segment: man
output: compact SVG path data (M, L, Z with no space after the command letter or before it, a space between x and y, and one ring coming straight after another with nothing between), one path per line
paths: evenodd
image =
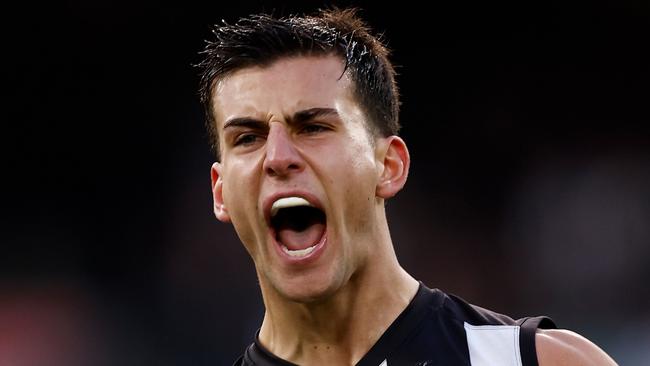
M216 39L208 44L204 52L201 94L207 113L208 125L218 159L211 170L215 217L232 224L255 264L266 311L258 336L235 365L537 365L614 365L614 361L594 344L571 331L555 330L551 320L543 317L516 320L466 303L462 299L426 287L414 279L399 265L393 248L383 204L402 189L408 176L410 159L405 143L398 135L399 96L387 50L352 10L328 10L312 16L274 17L260 14L214 29Z

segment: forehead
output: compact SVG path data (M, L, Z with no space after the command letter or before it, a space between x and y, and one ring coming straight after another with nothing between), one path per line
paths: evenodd
M343 74L344 64L340 57L332 56L300 56L281 59L265 67L250 67L238 70L216 83L212 98L214 112L218 127L222 126L224 120L237 116L247 116L265 119L269 116L290 115L297 111L316 107L340 110L345 108L345 104L353 103L352 83L347 73Z

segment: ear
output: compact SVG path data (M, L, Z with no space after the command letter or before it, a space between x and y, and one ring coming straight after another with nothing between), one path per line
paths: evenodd
M211 182L213 201L213 207L214 213L217 219L223 222L227 223L231 221L230 217L224 202L223 195L223 177L221 173L222 167L221 163L215 162L211 168Z
M379 164L380 170L376 190L376 196L387 199L392 197L400 191L404 186L407 180L410 164L410 156L405 142L399 136L392 136L381 139L377 143Z

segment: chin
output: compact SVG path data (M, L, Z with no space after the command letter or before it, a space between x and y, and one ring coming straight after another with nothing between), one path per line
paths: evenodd
M284 298L291 301L308 304L325 302L337 293L345 284L344 276L340 275L343 271L333 271L333 273L314 275L300 275L278 281L273 281L273 288Z

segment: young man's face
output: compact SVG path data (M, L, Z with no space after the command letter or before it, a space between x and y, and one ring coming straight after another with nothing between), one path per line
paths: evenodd
M284 297L298 301L311 301L321 299L341 288L371 254L382 202L376 195L376 189L382 170L381 155L366 127L366 117L353 95L353 85L347 74L342 76L344 62L335 56L309 57L283 58L265 68L255 67L240 70L216 84L213 100L221 147L221 162L214 165L212 171L215 212L219 220L232 222L241 240L254 261L262 286L271 287Z

